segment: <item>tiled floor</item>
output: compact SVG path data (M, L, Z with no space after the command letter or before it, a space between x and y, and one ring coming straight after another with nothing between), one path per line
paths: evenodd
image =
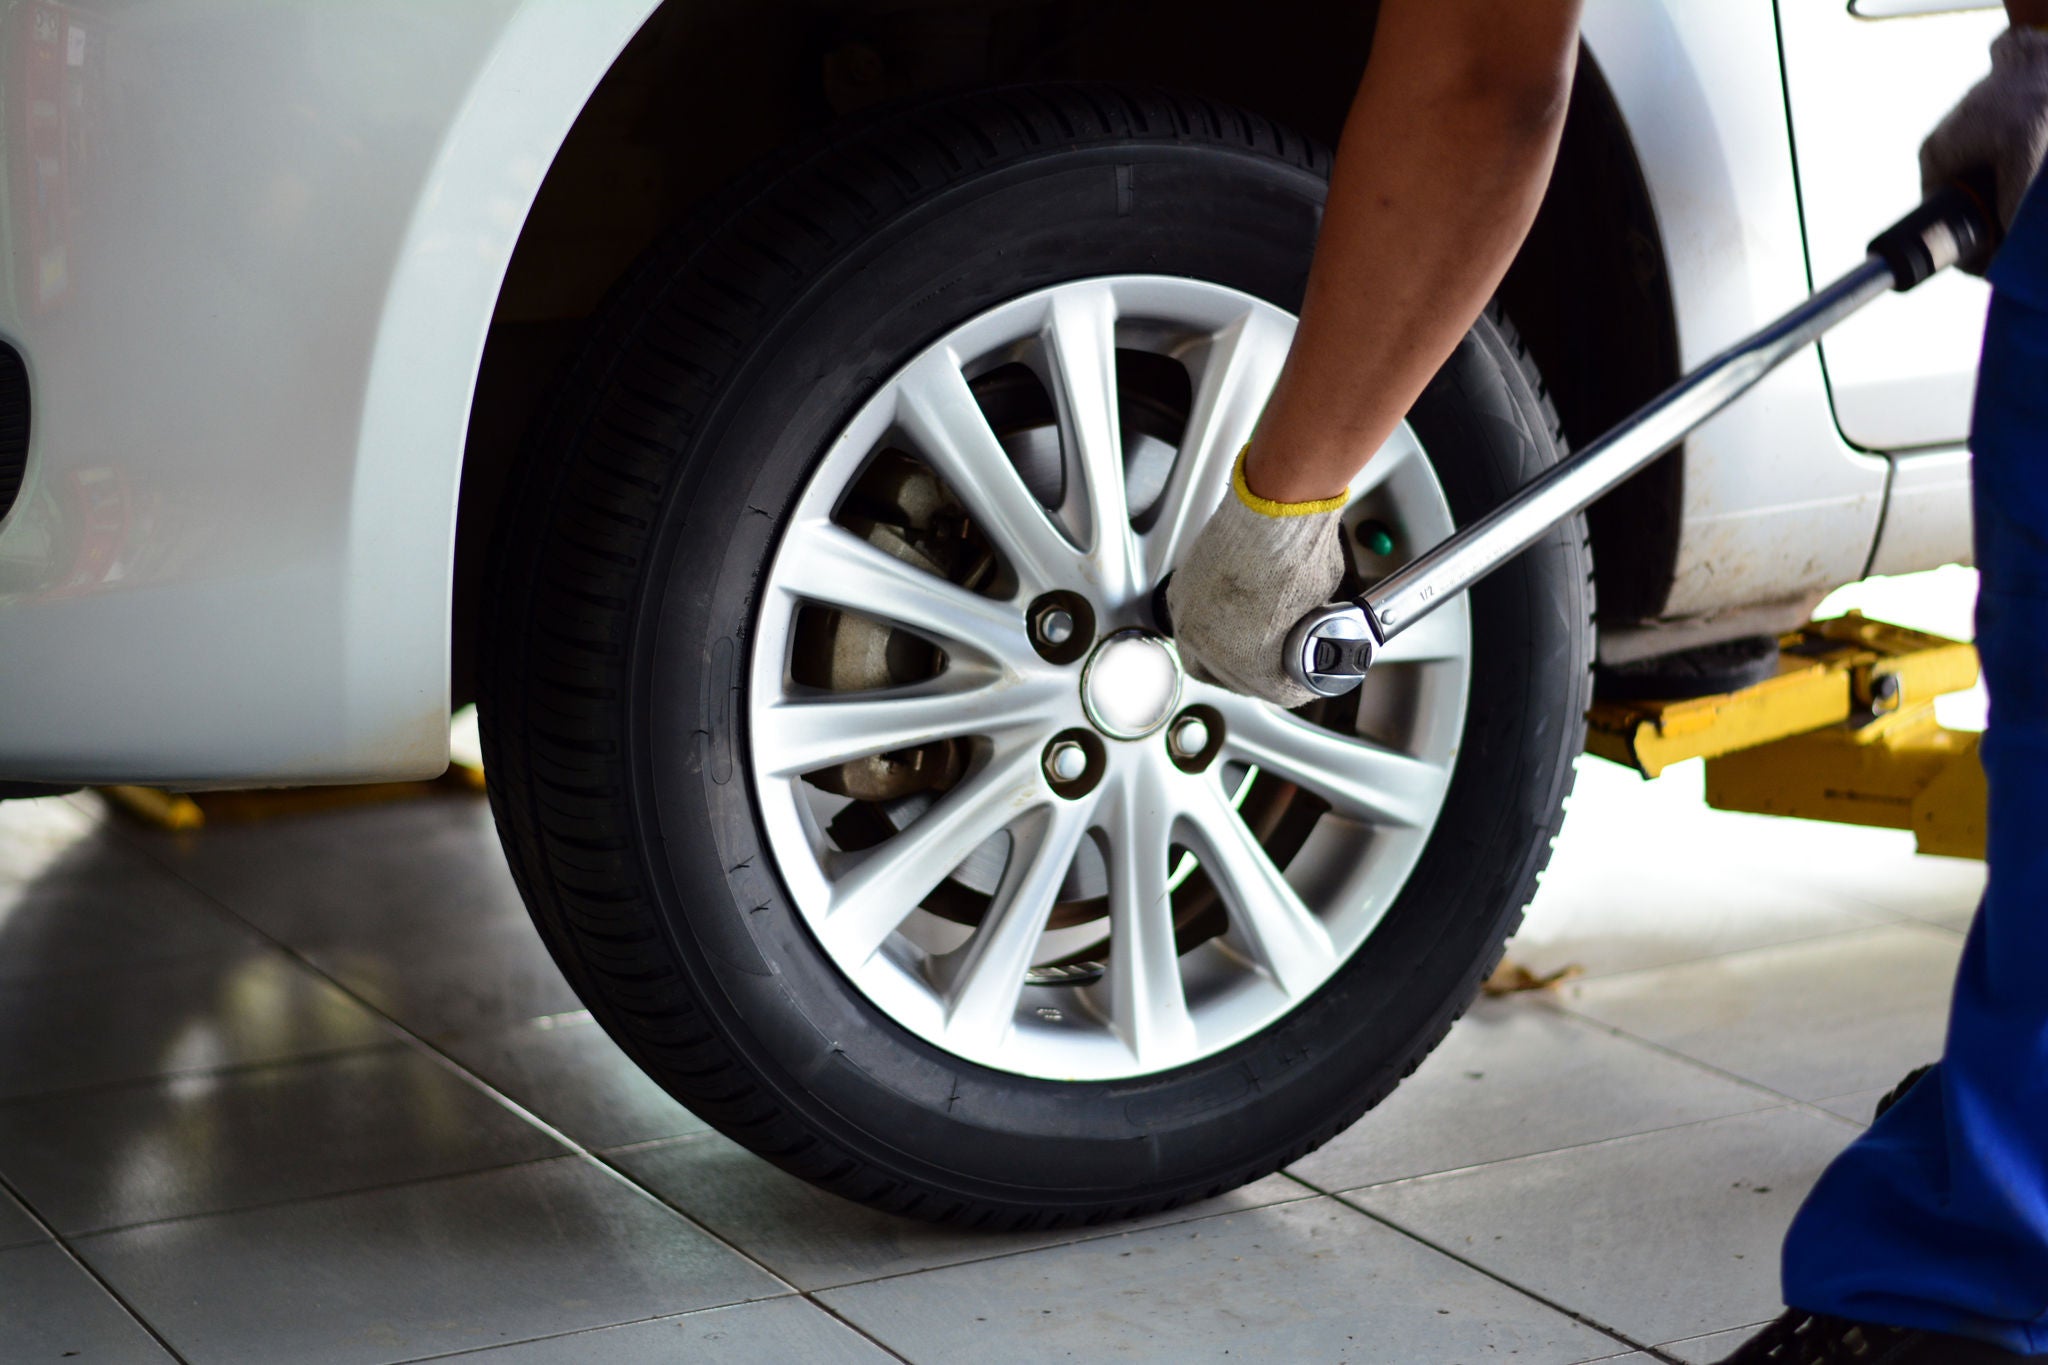
M974 1235L880 1216L809 1189L709 1131L640 1076L580 1010L524 919L481 802L454 798L171 837L136 830L87 797L0 807L0 1361L388 1362L477 1354L481 1363L1129 1361L1452 1362L1711 1361L1776 1309L1776 1238L1801 1195L1895 1077L1937 1051L1946 992L1982 868L1915 857L1905 837L1707 813L1694 770L1651 784L1589 760L1553 872L1514 954L1533 969L1584 968L1562 991L1483 1004L1386 1106L1292 1169L1210 1203L1133 1225L1029 1236Z

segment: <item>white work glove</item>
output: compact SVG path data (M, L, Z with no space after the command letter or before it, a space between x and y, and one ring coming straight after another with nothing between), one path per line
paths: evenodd
M1253 494L1244 481L1242 451L1232 472L1231 488L1173 573L1166 597L1177 646L1191 676L1290 708L1315 700L1315 693L1291 680L1283 670L1282 656L1287 634L1304 614L1331 601L1345 569L1339 520L1345 497L1300 503L1277 503Z
M1974 87L1925 141L1919 153L1924 194L1930 196L1968 174L1989 167L1997 177L1997 210L2003 227L2009 228L2048 150L2048 30L2016 26L1999 36L1991 45L1992 73Z

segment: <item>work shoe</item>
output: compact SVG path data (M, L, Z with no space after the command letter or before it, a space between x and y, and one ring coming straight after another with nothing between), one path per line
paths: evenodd
M1892 1089L1877 1102L1872 1119L1873 1123L1903 1098L1911 1089L1933 1069L1933 1064L1928 1064L1917 1068L1910 1072Z
M1889 1327L1812 1314L1796 1309L1789 1311L1724 1360L1721 1365L1983 1365L2028 1359L1983 1342L1929 1331Z

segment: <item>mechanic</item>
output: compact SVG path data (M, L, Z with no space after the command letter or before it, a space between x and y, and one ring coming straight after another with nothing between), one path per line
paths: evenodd
M1920 153L1928 193L1976 170L1993 169L2006 240L1989 275L1993 291L1972 427L1979 650L1994 711L1981 751L1989 789L1988 883L1959 970L1944 1060L1905 1082L1871 1127L1832 1163L1794 1220L1783 1254L1785 1313L1726 1362L1964 1365L2048 1355L2048 994L2038 976L2048 957L2048 625L2048 185L2028 194L2048 145L2048 0L2006 0L2011 27L1992 46L1992 71L1935 130ZM1312 698L1281 671L1284 636L1304 612L1333 599L1344 567L1338 523L1350 481L1392 433L1497 288L1534 218L1559 144L1578 48L1579 0L1382 0L1369 65L1345 128L1293 350L1226 495L1170 582L1167 599L1181 653L1191 674L1290 707Z

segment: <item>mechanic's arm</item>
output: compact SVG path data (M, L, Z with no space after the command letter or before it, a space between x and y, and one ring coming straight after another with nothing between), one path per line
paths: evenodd
M1235 690L1296 706L1311 697L1280 670L1281 643L1295 619L1333 594L1344 566L1335 523L1348 483L1391 434L1487 303L1528 231L1549 179L1572 86L1581 0L1382 0L1366 72L1344 131L1297 335L1271 401L1223 502L1176 571L1168 595L1177 641L1192 673Z
M1489 300L1527 233L1548 182L1565 116L1575 64L1580 0L1384 0L1369 63L1345 128L1295 343L1247 458L1246 481L1259 496L1290 503L1339 495L1395 428Z

